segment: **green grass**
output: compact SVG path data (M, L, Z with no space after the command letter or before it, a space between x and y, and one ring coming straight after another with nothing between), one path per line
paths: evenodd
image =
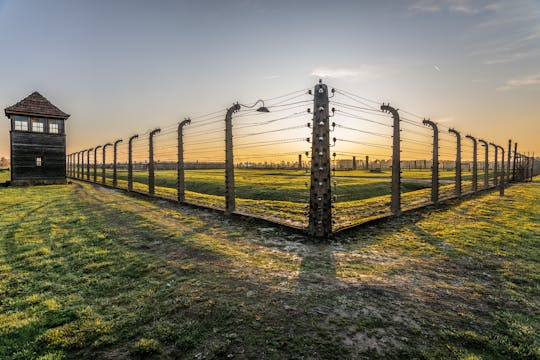
M301 170L287 170L235 169L235 182L237 211L271 219L275 221L301 227L307 226L306 204L309 198L309 174ZM390 214L390 171L379 173L362 170L336 172L337 187L333 187L332 193L337 196L336 204L337 208L335 230L372 218ZM186 202L223 209L225 205L224 192L224 169L211 169L209 170L187 170L185 175L186 181ZM430 203L430 171L405 171L401 187L403 209L416 208ZM161 170L156 172L156 195L176 199L176 170ZM134 180L134 189L143 192L148 192L148 171L135 171L133 176ZM440 198L454 196L454 185L447 180L440 185ZM118 187L127 188L127 171L118 171ZM471 186L470 181L464 180L463 192L470 191ZM107 184L112 185L112 173L109 169L106 180ZM441 172L441 177L453 178L453 172ZM97 181L101 181L100 173Z
M0 183L6 182L6 181L10 180L10 170L8 169L0 169Z
M340 235L335 245L313 244L303 238L263 226L231 220L216 214L131 197L116 191L84 184L57 186L0 188L0 359L186 358L349 359L364 358L387 359L536 359L540 357L540 265L540 182L511 186L502 199L494 192L450 207L428 210Z

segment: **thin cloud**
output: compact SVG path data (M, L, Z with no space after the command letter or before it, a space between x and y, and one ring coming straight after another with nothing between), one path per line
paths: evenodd
M264 76L263 79L266 80L270 80L277 79L281 77L280 75L267 75L269 76Z
M528 75L507 80L505 84L496 89L500 91L505 91L513 89L522 87L540 85L540 73L535 73L537 74L532 74Z
M313 70L310 75L319 77L324 78L350 78L358 80L364 80L375 79L380 77L379 72L375 69L369 66L362 66L357 68L335 67L318 67Z
M441 72L441 70L437 65L433 65L434 69L438 72Z
M471 1L467 0L420 0L415 2L409 7L409 11L415 14L418 13L436 13L444 11L455 13L459 13L463 14L472 15L477 14L488 9L484 8L479 8L472 5Z

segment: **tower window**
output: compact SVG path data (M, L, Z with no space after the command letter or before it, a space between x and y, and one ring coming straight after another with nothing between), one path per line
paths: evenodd
M44 121L40 119L31 119L32 125L32 131L35 132L44 132Z
M54 123L50 123L49 126L49 132L51 133L58 134L59 132L59 128L58 124Z
M36 156L36 167L40 167L43 166L43 157L41 156Z
M15 120L15 130L24 131L28 131L28 121L26 120Z

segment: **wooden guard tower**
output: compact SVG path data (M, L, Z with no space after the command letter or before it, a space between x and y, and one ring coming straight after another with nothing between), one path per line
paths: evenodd
M60 110L39 93L35 92L16 104L5 109L5 114L11 121L10 141L11 163L11 185L60 184L66 183L66 147L65 120L70 116Z

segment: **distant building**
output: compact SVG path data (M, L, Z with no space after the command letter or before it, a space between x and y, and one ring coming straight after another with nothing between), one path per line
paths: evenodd
M66 183L66 147L65 120L70 116L61 111L38 92L35 92L16 104L5 109L5 114L11 121L10 138L11 183L15 185L56 184Z

